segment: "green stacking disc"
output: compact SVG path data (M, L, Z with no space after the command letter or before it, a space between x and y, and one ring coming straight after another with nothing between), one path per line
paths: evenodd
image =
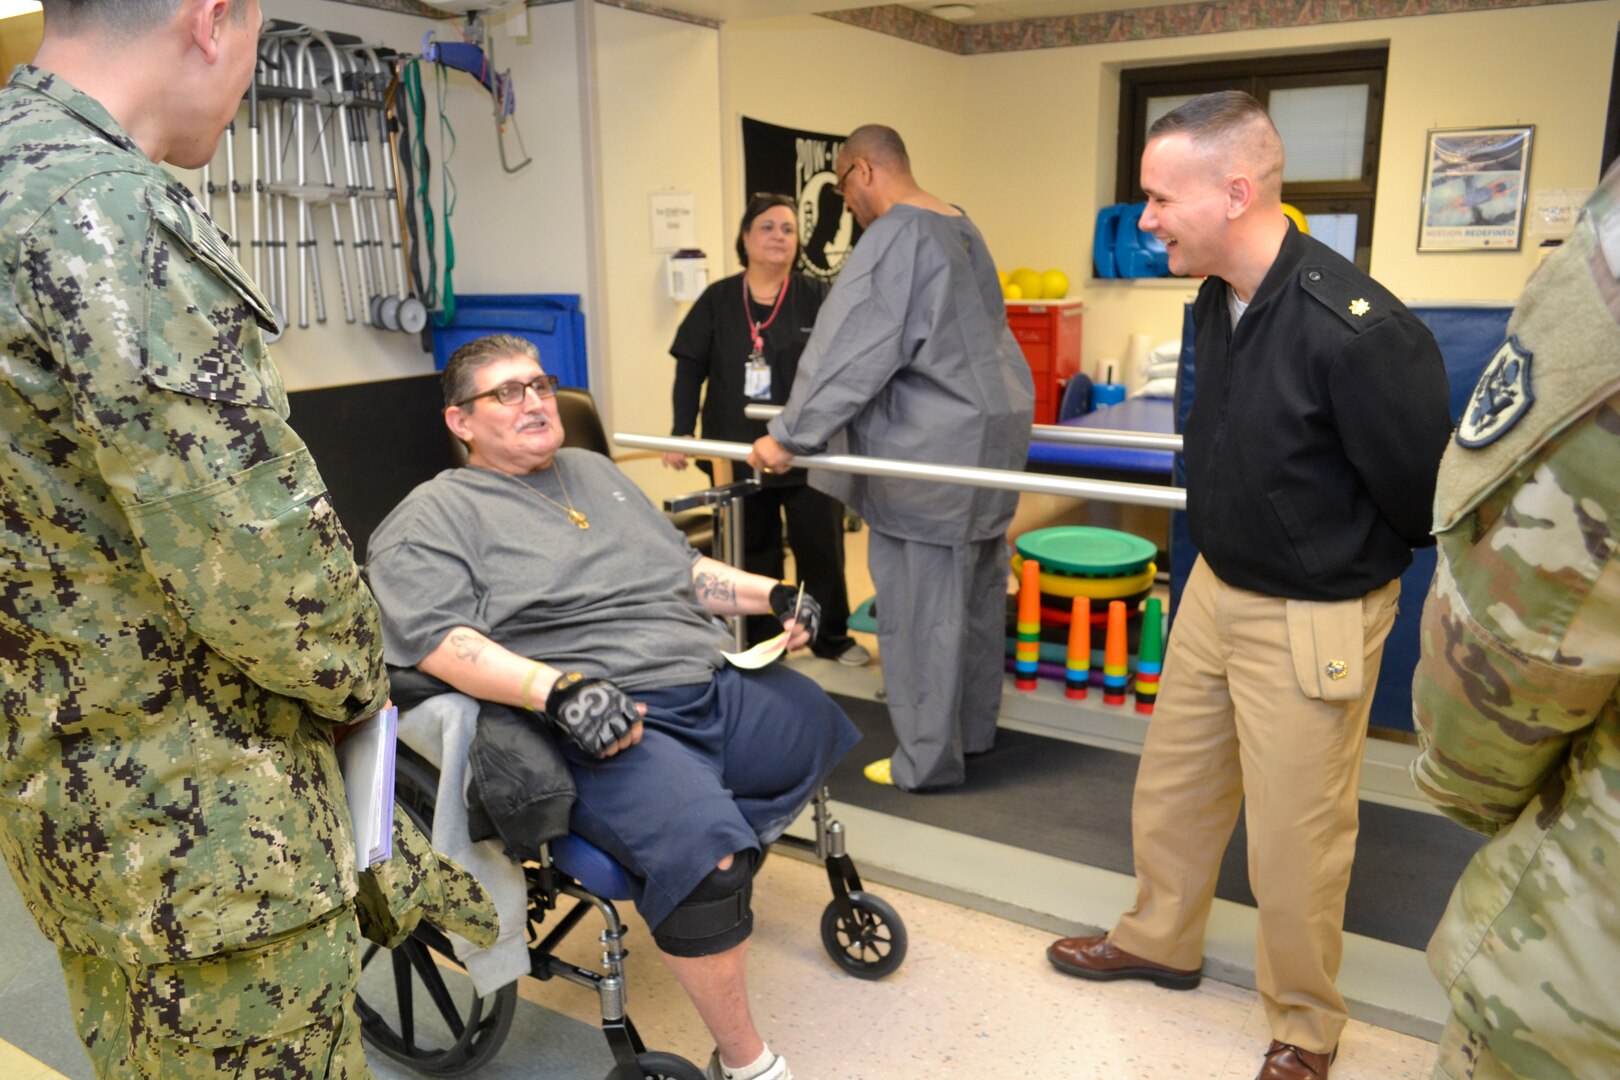
M1037 560L1045 572L1087 576L1123 576L1141 572L1156 556L1156 546L1151 542L1131 534L1111 529L1086 526L1059 526L1032 531L1017 538L1015 547L1024 558Z

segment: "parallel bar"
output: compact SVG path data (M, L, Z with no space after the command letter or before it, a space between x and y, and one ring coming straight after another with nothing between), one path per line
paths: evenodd
M1032 428L1032 438L1043 442L1082 445L1097 445L1127 448L1181 452L1183 445L1182 435L1150 433L1120 429L1082 428L1059 425L1034 424ZM756 420L770 420L782 411L782 405L751 404L744 407L745 417Z
M895 461L862 456L825 454L795 458L795 466L864 475L954 483L970 486L1030 492L1173 509L1185 509L1186 497L1184 489L1154 485L1060 477L993 469ZM670 452L740 461L747 460L751 444L679 437L658 436L615 432L612 440L622 447Z

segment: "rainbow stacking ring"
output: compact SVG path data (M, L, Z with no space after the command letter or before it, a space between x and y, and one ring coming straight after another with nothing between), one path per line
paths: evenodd
M1044 573L1088 577L1117 577L1140 574L1156 557L1156 546L1148 540L1116 530L1089 526L1058 526L1027 532L1016 539L1015 546L1019 555L1038 561Z

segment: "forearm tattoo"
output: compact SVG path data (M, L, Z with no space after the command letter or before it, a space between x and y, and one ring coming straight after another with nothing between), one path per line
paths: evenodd
M707 606L718 604L735 605L737 600L737 589L735 583L710 572L703 571L694 576L694 588L697 598Z
M457 630L450 633L449 642L458 659L471 663L476 664L480 655L490 643L488 639L474 632Z

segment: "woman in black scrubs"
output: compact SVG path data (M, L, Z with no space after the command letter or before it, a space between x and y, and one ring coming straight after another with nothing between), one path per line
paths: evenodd
M765 422L747 419L743 410L750 403L785 404L800 360L827 287L793 269L800 252L793 199L783 195L755 194L743 215L736 248L745 271L712 284L693 305L669 350L676 360L673 436L693 436L702 399L702 433L705 438L750 443L765 433ZM871 657L847 632L849 609L844 573L842 504L808 486L804 469L762 476L762 489L745 502L743 569L778 578L783 576L782 522L784 517L800 580L822 605L823 621L814 653L858 667ZM780 628L769 618L750 617L747 624L750 642L773 636ZM686 469L687 455L666 452L662 457L667 468ZM740 481L756 474L747 465L737 462L735 475Z

